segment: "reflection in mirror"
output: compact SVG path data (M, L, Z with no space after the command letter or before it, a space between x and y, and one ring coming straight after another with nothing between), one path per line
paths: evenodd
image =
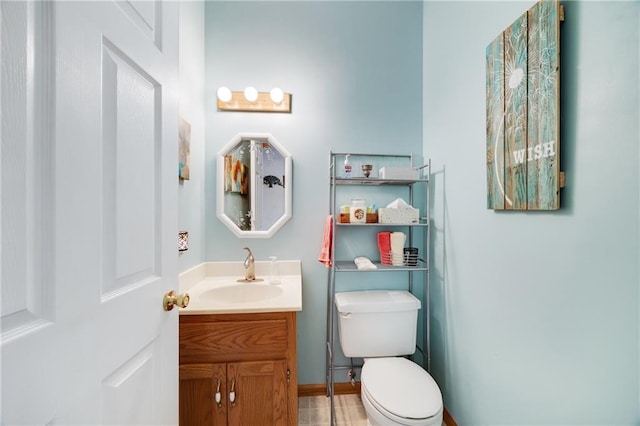
M217 210L218 218L239 237L270 237L291 217L291 157L287 150L270 134L238 134L218 153Z

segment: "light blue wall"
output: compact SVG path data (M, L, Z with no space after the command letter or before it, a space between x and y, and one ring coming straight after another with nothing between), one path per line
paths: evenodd
M562 192L562 210L548 213L495 212L486 209L485 139L485 47L535 2L426 2L424 8L424 148L434 159L436 193L433 199L434 291L434 374L444 393L446 406L460 425L586 424L617 425L640 424L638 412L639 342L639 126L639 2L565 2L566 20L561 26L561 164L567 175L567 186Z
M422 2L207 2L206 7L206 136L206 260L240 260L244 258L243 245L251 246L258 261L274 254L281 259L301 259L303 272L303 310L298 316L298 372L300 384L319 384L325 381L326 268L317 261L321 243L324 220L328 212L328 155L330 150L383 153L422 153ZM215 216L215 154L238 132L270 132L291 152L293 159L293 218L270 239L237 239ZM251 84L263 92L277 86L293 94L292 114L240 113L216 111L215 90L223 85L238 91Z
M497 213L485 209L485 46L534 2L413 2L211 2L206 5L206 145L203 188L204 205L193 202L205 219L191 218L207 238L203 260L241 260L243 245L251 246L260 260L270 255L303 260L303 311L299 316L299 383L323 383L326 295L326 270L316 261L328 199L327 176L328 151L421 152L434 160L433 235L434 331L433 372L444 393L447 406L459 424L639 424L639 413L639 221L639 186L638 25L638 2L565 2L567 21L562 24L562 165L568 176L562 195L563 210L553 213ZM215 154L236 132L271 132L294 154L294 218L269 240L238 240L215 217ZM238 90L251 84L265 91L277 85L293 94L293 114L218 113L215 108L215 89L223 84Z
M179 99L179 113L191 126L191 149L190 180L179 181L179 230L189 231L189 250L179 254L179 270L182 272L205 261L204 182L205 171L204 167L205 153L205 82L204 65L205 56L204 45L205 28L204 13L204 2L192 2L181 2L180 8Z

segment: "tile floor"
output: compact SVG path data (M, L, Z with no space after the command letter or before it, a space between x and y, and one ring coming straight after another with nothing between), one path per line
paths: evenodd
M324 396L312 396L310 397L300 397L298 404L298 424L308 426L330 426L330 401L328 397ZM336 408L336 424L339 426L367 426L366 415L359 394L347 394L345 395L336 395L334 401ZM443 421L443 426L447 426Z
M298 425L330 426L330 399L325 396L312 396L310 397L300 397L298 404ZM336 424L340 426L346 425L353 426L367 426L366 415L359 394L347 394L345 395L336 395L334 401L336 408Z

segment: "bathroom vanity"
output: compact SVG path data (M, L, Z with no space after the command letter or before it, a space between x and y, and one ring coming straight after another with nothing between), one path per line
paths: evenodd
M271 285L266 281L267 262L256 262L256 276L265 280L252 283L237 282L242 275L241 262L210 262L181 275L180 292L189 292L191 301L188 307L181 309L179 323L179 417L181 425L297 425L297 387L296 312L301 310L300 261L281 262L281 285Z
M180 370L180 425L297 425L296 312L277 312L279 313L181 315L179 331L180 339Z

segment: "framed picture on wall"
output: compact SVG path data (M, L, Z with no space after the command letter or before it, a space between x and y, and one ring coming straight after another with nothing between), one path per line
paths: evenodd
M179 125L179 178L185 180L190 180L190 150L191 128L190 124L181 117L178 117Z
M541 0L516 20L488 45L486 51L487 129L486 150L487 184L487 208L497 210L556 210L560 208L560 190L564 185L564 174L560 169L560 49L560 23L563 19L563 9L557 0Z

